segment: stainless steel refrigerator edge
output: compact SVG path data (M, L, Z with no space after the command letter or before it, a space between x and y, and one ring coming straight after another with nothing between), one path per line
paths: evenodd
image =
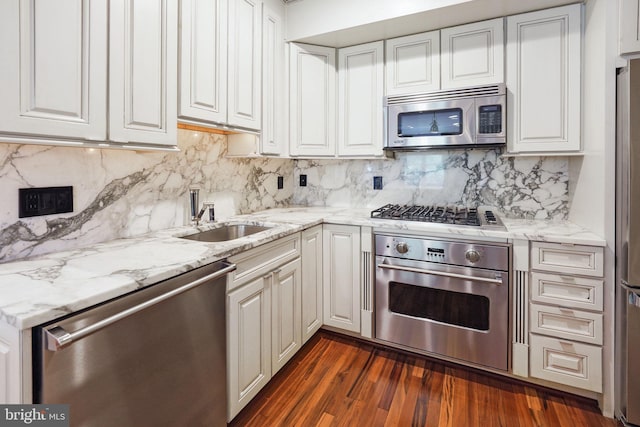
M616 416L628 425L640 425L640 59L629 61L627 66L619 70L617 81L617 105L616 226L616 352L615 358L616 378Z

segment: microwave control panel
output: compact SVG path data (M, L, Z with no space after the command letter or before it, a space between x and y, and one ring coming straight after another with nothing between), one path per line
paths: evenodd
M478 134L500 134L502 131L502 107L499 103L495 105L485 105L479 106L478 113Z

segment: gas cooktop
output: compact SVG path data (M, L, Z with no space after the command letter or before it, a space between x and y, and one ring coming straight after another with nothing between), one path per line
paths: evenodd
M464 226L469 226L504 229L504 225L498 216L496 216L490 208L478 207L466 207L446 205L420 206L422 205L406 205L388 204L380 208L376 209L371 212L371 218L425 222L449 224Z

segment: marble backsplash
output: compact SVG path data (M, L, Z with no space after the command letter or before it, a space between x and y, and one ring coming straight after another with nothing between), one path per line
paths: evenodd
M71 249L118 238L139 235L152 231L183 225L189 223L188 190L192 187L200 187L200 201L213 201L216 205L216 215L220 219L236 214L247 213L266 208L291 205L293 186L293 161L285 159L240 159L226 158L226 136L179 130L178 144L181 151L177 153L147 152L5 144L0 144L0 198L3 202L0 209L0 262L57 251ZM74 213L25 218L18 219L18 188L64 186L72 185L74 193ZM285 189L277 190L277 175L285 177Z
M505 158L496 150L441 151L397 153L396 159L364 160L299 160L264 158L239 159L226 157L226 140L224 136L180 130L178 142L181 152L172 153L0 144L0 216L0 262L57 251L72 249L118 238L133 236L189 223L188 188L200 187L200 201L215 201L217 219L268 208L295 205L377 208L387 203L485 205L497 207L504 215L515 218L566 219L568 210L568 158L539 157ZM18 219L18 188L72 185L74 190L74 213ZM373 176L383 177L383 190L372 190ZM307 174L308 185L300 188L297 183L300 174ZM277 190L277 176L284 176L284 189Z
M293 196L293 202L300 205L360 207L377 208L388 203L409 204L450 204L470 206L485 205L495 207L506 217L529 219L566 219L568 214L569 195L568 178L568 159L564 157L502 157L499 150L435 150L423 152L398 152L395 159L373 160L298 160L296 166L296 179L301 174L307 174L307 187L296 187ZM382 176L383 190L373 190L373 176Z

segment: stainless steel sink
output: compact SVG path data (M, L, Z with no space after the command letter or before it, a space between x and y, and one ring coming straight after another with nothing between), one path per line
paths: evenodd
M267 226L246 224L226 224L221 227L193 234L185 236L181 238L192 240L206 242L220 242L233 240L267 230L273 227Z

